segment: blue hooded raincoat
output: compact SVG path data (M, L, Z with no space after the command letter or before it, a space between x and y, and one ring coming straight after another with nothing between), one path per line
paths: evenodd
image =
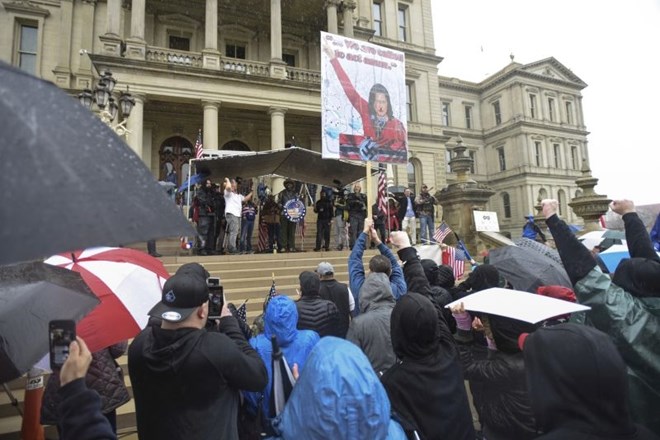
M382 440L389 439L400 440L407 439L401 426L390 418L390 403L385 390L372 368L370 362L358 347L347 341L333 337L324 337L316 346L307 360L306 366L292 392L283 412L273 422L275 429L283 440L298 439L314 440L319 439L349 440L359 439Z
M250 343L264 361L268 374L268 384L263 393L262 408L263 414L267 416L269 410L270 396L272 384L272 352L271 335L275 336L288 364L292 368L294 363L298 364L299 372L302 372L309 354L320 339L318 334L311 330L297 330L298 314L295 302L286 296L274 296L269 302L264 317L264 333L250 339ZM248 408L253 414L257 414L257 406L262 393L246 392L244 394L248 404Z

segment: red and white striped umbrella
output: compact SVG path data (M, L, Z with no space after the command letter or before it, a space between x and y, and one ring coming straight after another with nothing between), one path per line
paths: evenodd
M86 342L92 352L102 349L116 343L136 336L148 323L148 312L161 298L162 286L170 276L161 261L141 251L126 248L96 247L70 253L58 254L47 259L45 263L69 269L80 273L83 279L102 303L77 324L77 332Z

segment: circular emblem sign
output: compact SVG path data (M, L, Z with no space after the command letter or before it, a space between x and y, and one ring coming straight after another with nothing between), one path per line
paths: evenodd
M306 208L303 202L298 199L292 199L285 203L284 208L284 214L287 219L288 220L296 223L304 219L306 212Z

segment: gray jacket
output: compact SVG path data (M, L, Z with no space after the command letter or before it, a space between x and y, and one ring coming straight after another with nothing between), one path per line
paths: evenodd
M351 323L346 338L360 347L366 355L375 371L382 374L395 363L396 359L391 342L390 331L390 317L395 304L389 279L385 273L371 273L365 280L360 291L359 305L361 313Z

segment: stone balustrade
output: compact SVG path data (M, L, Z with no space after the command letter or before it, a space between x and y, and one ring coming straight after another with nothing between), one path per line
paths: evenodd
M148 61L164 63L192 67L202 67L203 61L201 53L195 52L182 51L164 48L154 47L148 46L146 52L146 60Z

